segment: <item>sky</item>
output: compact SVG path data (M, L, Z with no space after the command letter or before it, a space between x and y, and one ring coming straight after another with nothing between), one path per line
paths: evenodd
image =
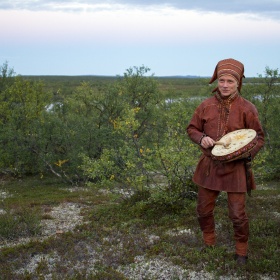
M242 62L245 66L245 77L254 77L264 74L265 68L278 69L280 65L280 0L234 0L230 1L206 0L96 0L0 0L0 66L6 62L18 75L101 75L112 76L123 75L128 68L145 66L151 69L148 75L163 76L182 75L211 76L218 61L227 58L233 58Z

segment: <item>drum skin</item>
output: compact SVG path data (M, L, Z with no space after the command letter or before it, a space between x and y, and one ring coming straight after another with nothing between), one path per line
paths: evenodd
M241 129L229 133L224 136L219 140L222 142L226 142L230 140L230 144L226 147L222 145L215 145L211 152L211 156L213 160L215 160L223 162L227 162L239 159L245 154L250 152L257 144L257 134L255 130L251 129Z

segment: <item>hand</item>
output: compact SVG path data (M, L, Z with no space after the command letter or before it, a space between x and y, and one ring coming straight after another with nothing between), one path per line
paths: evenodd
M206 136L202 138L201 142L201 146L206 149L214 146L215 142L211 137L207 136Z

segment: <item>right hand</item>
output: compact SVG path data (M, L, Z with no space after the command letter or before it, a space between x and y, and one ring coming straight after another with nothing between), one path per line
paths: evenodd
M202 138L201 143L200 145L204 148L206 149L214 146L215 142L211 137L207 136L206 136Z

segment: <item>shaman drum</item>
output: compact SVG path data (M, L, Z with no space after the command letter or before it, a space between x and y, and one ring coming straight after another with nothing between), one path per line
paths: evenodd
M211 152L212 159L220 161L227 162L239 159L245 154L249 152L254 148L257 143L257 134L255 130L251 129L241 129L229 133L223 136L219 141L219 143L226 143L223 145L215 145Z

